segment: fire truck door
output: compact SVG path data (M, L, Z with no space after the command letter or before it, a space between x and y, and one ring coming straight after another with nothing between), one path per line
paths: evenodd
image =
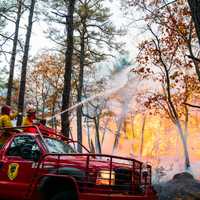
M19 135L21 136L16 136L11 143L11 144L4 156L3 163L3 167L0 174L0 197L2 197L8 199L23 199L26 193L34 175L36 169L33 166L34 164L30 151L27 151L27 155L25 156L24 157L24 152L26 152L27 148L31 149L32 151L39 150L39 147L35 140L35 138L29 135Z

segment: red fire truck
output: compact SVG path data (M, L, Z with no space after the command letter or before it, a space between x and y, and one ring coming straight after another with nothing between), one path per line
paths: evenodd
M42 126L34 126L35 132L33 133L27 132L27 127L19 127L11 129L5 129L1 130L1 135L8 131L11 135L7 141L0 150L0 199L19 200L153 200L157 199L151 184L151 166L147 165L144 166L142 162L133 159L116 156L100 154L92 154L84 147L85 153L79 153L74 149L77 145L76 141L69 140L62 135L53 133L51 130Z

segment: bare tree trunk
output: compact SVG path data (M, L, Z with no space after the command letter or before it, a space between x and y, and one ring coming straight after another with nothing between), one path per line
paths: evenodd
M131 127L132 137L134 138L135 137L134 124L134 116L132 112L131 114Z
M146 121L146 116L144 116L142 125L141 136L140 152L139 157L141 161L142 158L143 151L144 141L144 133Z
M109 119L107 119L105 123L106 124L102 126L104 126L104 130L102 135L101 146L103 145L105 138L107 127L109 123Z
M187 45L189 52L194 64L196 73L199 81L200 81L200 72L199 65L199 61L196 60L195 57L194 53L193 53L191 41L192 39L190 35L190 40L189 40Z
M43 78L42 83L41 95L42 101L42 106L41 104L42 108L42 119L44 119L45 109L46 93L45 95L45 81Z
M8 88L6 102L7 105L11 105L12 90L13 86L14 69L15 65L16 55L17 46L18 38L19 28L21 16L22 4L22 0L18 0L17 3L17 8L18 6L17 13L17 18L15 24L15 33L13 41L12 55L11 56L10 63L10 67L8 83Z
M183 131L179 120L178 119L176 126L178 131L180 135L183 146L184 151L185 163L185 169L188 169L190 166L189 154L187 148L188 150L187 145L187 144Z
M189 115L188 109L186 105L185 108L185 117L184 128L186 143L188 138L189 133L188 129Z
M185 159L185 169L188 169L190 166L189 154L188 151L187 144L183 130L180 122L179 117L173 103L172 104L170 89L170 80L168 75L170 74L167 74L167 85L168 99L169 105L171 109L171 112L173 115L174 120L173 121L177 128L179 135L180 135L183 147Z
M187 144L184 136L183 129L182 129L178 114L174 105L172 101L170 88L171 86L170 87L170 82L169 71L163 61L164 70L165 68L166 77L167 89L166 87L167 91L167 97L169 108L170 108L171 118L174 124L176 125L178 132L180 135L183 146L184 153L185 159L185 167L187 170L190 166L190 163L188 151Z
M23 112L24 108L24 100L25 96L26 82L27 64L28 60L29 50L30 40L32 31L33 17L35 5L36 0L31 0L30 12L29 13L28 24L26 36L25 47L22 63L21 76L20 87L18 101L18 112ZM17 122L18 127L22 122L22 115L18 115Z
M120 135L122 124L121 119L119 123L117 126L117 130L115 136L114 145L113 146L112 153L113 155L119 143Z
M196 32L198 37L199 43L200 45L200 1L198 0L188 0L189 5L191 10L192 16L195 26Z
M65 54L65 68L64 81L64 85L62 97L62 111L63 111L67 110L70 106L70 102L71 84L72 64L72 60L74 45L73 37L74 27L74 22L73 17L75 4L76 0L71 0L67 1L67 0L65 2L69 4L68 7L68 14L66 18L67 39L67 46ZM68 112L64 112L61 117L62 133L67 137L69 137L70 125L69 113Z
M100 154L101 154L102 151L101 150L100 136L99 129L99 121L98 117L95 117L94 119L95 127L96 135L95 136L95 140L96 152Z
M86 126L87 136L88 144L90 151L92 150L91 145L91 141L90 132L89 121L89 120L86 116Z
M57 113L55 113L56 108L55 110L56 106L56 101L54 97L52 104L52 110L51 114L52 118L51 123L51 127L55 129L56 130L57 130L56 121L55 117L53 116Z
M99 119L100 115L98 115L93 117L89 116L88 112L87 110L87 114L85 113L82 114L88 119L86 120L90 119L93 120L95 127L94 126L95 130L95 149L97 153L101 153L101 145L100 140L99 125ZM88 122L87 120L88 134L88 140L91 152L95 152L94 150L94 146L90 137Z
M168 99L172 114L173 114L174 118L173 123L174 121L174 123L177 128L179 135L180 135L183 147L184 154L185 158L185 169L188 169L190 166L189 154L188 151L187 144L183 129L182 128L178 115L174 106L171 100L171 95L169 91L169 94ZM168 89L170 92L169 86Z
M126 132L127 128L127 122L128 121L124 120L123 125L123 129L125 137L127 137L127 130Z
M35 89L36 93L35 95L36 107L36 112L40 111L39 110L39 106L38 93L38 88L36 83L36 91Z
M81 33L81 43L80 60L80 66L78 82L77 95L77 103L81 102L82 98L83 83L84 77L84 73L85 55L85 40L86 26L85 22L86 23L85 19L82 19L82 23L83 29ZM78 106L80 107L77 107L77 138L79 143L82 144L82 106ZM82 148L81 145L78 145L78 152L82 152Z

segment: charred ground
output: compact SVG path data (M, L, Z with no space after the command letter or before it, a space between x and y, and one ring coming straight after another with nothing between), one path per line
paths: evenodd
M192 175L186 172L178 174L177 174L169 181L156 186L155 187L159 197L159 200L200 200L200 181L196 180Z

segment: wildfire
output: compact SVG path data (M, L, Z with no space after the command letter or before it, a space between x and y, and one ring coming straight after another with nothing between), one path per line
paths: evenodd
M168 170L175 170L179 169L181 172L184 168L184 159L182 143L178 134L176 128L169 119L165 118L161 118L159 115L155 116L151 115L147 115L144 123L144 115L140 114L134 115L136 116L129 115L124 119L123 124L120 131L119 143L114 153L118 155L127 156L134 158L140 159L145 162L151 163L153 166L153 168L158 168L162 167ZM190 159L192 165L196 164L200 157L200 153L199 148L200 144L199 139L199 126L198 122L200 118L197 112L193 112L188 123L188 132L187 141ZM102 153L112 153L114 141L115 141L117 129L117 124L110 119L109 121L106 121L106 128L105 125L105 121L102 121L101 128L100 136L100 140L102 145ZM95 134L94 127L92 127L91 132L91 140L95 142ZM84 143L88 146L87 134L85 131Z

